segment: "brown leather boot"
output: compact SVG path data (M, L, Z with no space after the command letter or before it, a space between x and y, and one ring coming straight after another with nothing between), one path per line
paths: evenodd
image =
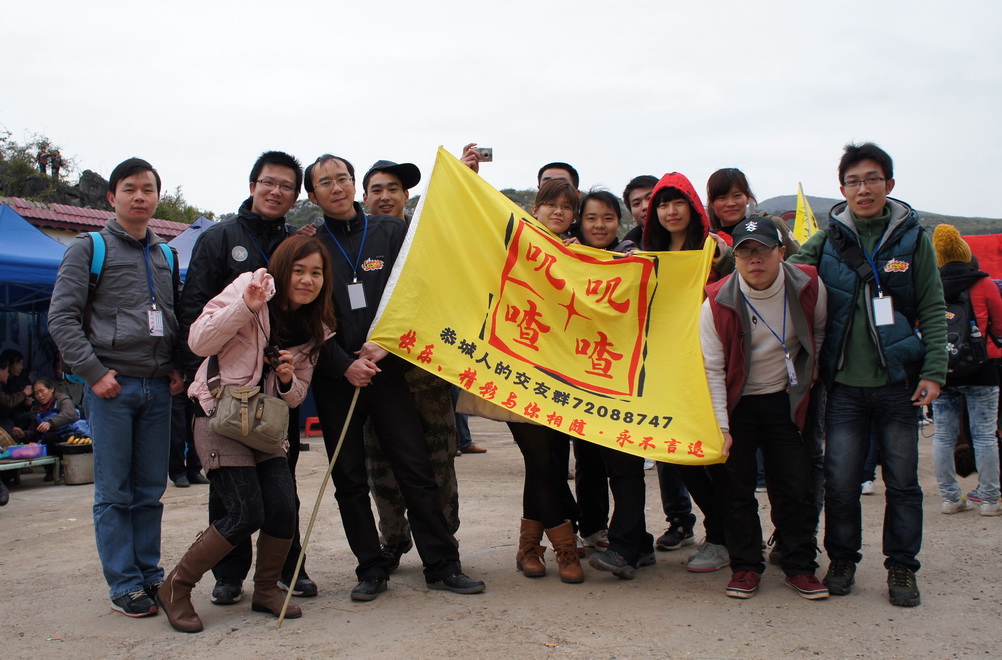
M172 627L179 632L194 633L203 631L203 625L192 605L190 599L191 591L203 575L231 551L234 546L227 542L211 524L206 530L201 532L177 565L166 577L164 582L157 591L156 599Z
M517 570L522 571L526 577L540 577L545 576L546 572L543 555L546 548L540 544L543 533L543 524L539 521L529 520L522 518L521 523L519 545L516 557L516 564Z
M255 585L252 600L252 610L256 612L264 612L279 616L285 601L285 593L278 588L277 583L281 576L281 572L293 539L279 539L260 532L258 536L257 555L254 578ZM290 602L284 618L290 619L302 617L301 607Z
M567 583L580 583L584 581L584 575L576 547L576 537L571 522L566 522L558 526L545 530L547 536L551 542L559 569L560 581Z

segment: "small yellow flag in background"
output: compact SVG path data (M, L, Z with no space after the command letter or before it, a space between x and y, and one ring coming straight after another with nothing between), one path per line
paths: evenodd
M567 246L441 147L430 181L386 289L369 338L387 350L528 421L560 429L569 435L651 459L690 464L722 462L722 436L713 413L698 337L699 310L715 244L711 239L702 251L626 255L580 246Z
M819 229L814 215L800 183L798 183L797 205L795 223L793 234L795 239L802 245Z

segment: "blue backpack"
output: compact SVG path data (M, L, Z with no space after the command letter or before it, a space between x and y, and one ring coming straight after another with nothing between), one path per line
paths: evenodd
M102 235L98 232L88 232L93 244L93 250L90 269L90 290L93 291L99 282L106 255L106 244ZM161 249L173 274L178 278L179 274L176 270L173 250L165 243L157 244Z

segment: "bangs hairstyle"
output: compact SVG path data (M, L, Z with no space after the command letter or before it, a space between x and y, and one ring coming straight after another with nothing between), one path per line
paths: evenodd
M583 215L586 206L589 201L596 201L610 208L616 217L617 222L621 224L622 218L622 211L619 200L610 191L593 189L582 197L580 203L580 213Z
M133 175L148 171L153 173L155 181L158 197L161 192L161 180L158 172L148 161L135 157L126 160L115 167L110 176L109 181L109 191L112 195L116 194L118 184L123 180Z
M707 210L708 220L711 230L719 230L721 226L713 208L713 202L718 198L728 195L733 188L746 195L753 203L757 203L757 199L752 192L746 176L738 168L722 168L711 174L707 182Z
M644 235L645 249L653 251L669 251L671 244L671 234L661 223L658 214L658 206L663 203L681 199L687 202L690 212L690 217L682 250L689 250L702 249L704 242L703 229L701 215L693 206L690 200L681 190L671 187L666 187L658 191L651 200L650 205L652 221L649 228L645 228Z
M538 190L534 203L534 207L547 203L558 203L565 200L575 209L575 215L577 215L579 209L580 195L576 187L570 183L562 179L552 179L543 183Z
M275 251L270 260L268 270L275 280L276 294L270 307L272 323L272 343L282 348L288 348L288 342L299 333L295 330L304 330L313 345L309 355L310 362L316 363L325 340L325 333L336 329L336 320L331 293L333 278L330 255L326 248L318 238L297 235L285 239ZM323 283L318 296L314 301L295 310L289 309L289 287L295 263L315 253L320 254L323 271Z
M886 179L893 179L893 162L888 153L874 143L868 142L861 144L847 144L839 164L839 183L843 186L846 171L864 160L873 160L880 166Z
M294 171L295 175L295 193L298 198L301 191L303 182L303 169L298 159L284 152L278 151L268 151L261 154L254 164L249 177L249 182L254 183L260 178L261 172L266 165L270 165L286 167Z

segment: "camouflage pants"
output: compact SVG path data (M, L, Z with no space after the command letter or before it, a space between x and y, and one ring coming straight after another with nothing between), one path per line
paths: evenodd
M414 396L415 404L422 421L424 439L438 488L440 501L450 533L454 535L460 526L458 488L454 462L457 449L457 438L453 405L451 399L451 387L449 383L419 368L415 368L407 373L407 381ZM370 490L375 501L379 520L379 529L382 543L392 545L403 543L411 539L411 531L406 516L406 508L393 472L381 449L378 439L371 423L367 421L364 430L366 465Z

